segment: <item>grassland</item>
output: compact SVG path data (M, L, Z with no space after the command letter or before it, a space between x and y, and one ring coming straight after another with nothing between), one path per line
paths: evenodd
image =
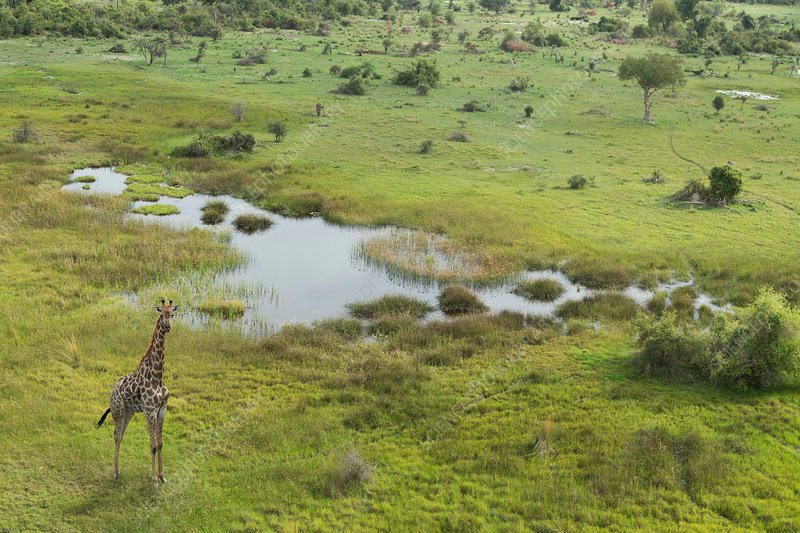
M326 38L291 32L230 33L210 44L201 64L190 63L198 40L171 49L167 66L144 67L141 58L106 53L115 42L36 38L0 41L0 130L9 132L28 119L40 135L35 146L0 142L0 475L0 530L130 530L517 529L528 530L663 529L795 531L800 527L799 396L794 388L747 394L638 376L631 365L633 331L628 323L603 316L602 307L629 309L608 300L575 311L569 337L544 322L533 328L513 314L417 323L410 319L380 326L390 333L367 344L360 323L346 319L290 328L261 340L248 339L226 328L189 329L177 318L168 338L166 381L171 393L164 448L167 483L157 494L150 486L147 436L141 417L133 420L122 447L121 482L111 480L111 428L93 429L117 377L133 369L146 348L155 318L148 305L129 306L119 294L234 264L240 259L210 232L179 232L125 218L126 200L67 195L58 189L74 168L118 162L136 175L143 195L164 181L180 191L231 192L286 213L322 212L335 221L398 225L445 234L466 252L509 267L562 266L572 276L605 285L691 276L718 298L745 303L763 283L790 291L795 286L798 243L800 87L796 78L770 73L770 58L756 56L738 70L734 58L715 58L713 68L729 77L692 78L675 96L660 95L654 107L655 126L641 124L640 90L614 78L615 65L626 54L664 48L656 41L611 45L550 14L490 16L460 12L450 41L436 57L443 83L424 97L390 83L393 72L412 64L401 50L428 38L407 12L394 31L391 53L355 56L356 46L379 51L386 23L356 18ZM509 55L496 49L500 34L479 44L485 55L464 54L453 36L462 29L511 28L537 17L569 40L563 65L537 53ZM745 173L745 204L728 209L695 209L667 203L666 197L701 169L730 160ZM253 154L184 160L166 156L204 131L224 132L253 132L259 144ZM367 59L381 75L360 98L331 93L343 80L328 73L331 65L353 66ZM768 114L732 100L718 117L709 105L717 89L744 89L781 95ZM261 45L273 50L262 67L235 66L234 52ZM797 9L736 5L743 9L797 19ZM593 77L575 67L604 52L608 58ZM286 120L289 135L279 144L265 129L274 120ZM594 178L594 186L569 191L565 180L576 173ZM522 93L505 90L512 78L528 75L534 87ZM456 110L471 99L491 106L480 114ZM523 117L527 104L546 113L541 124ZM236 101L247 106L240 124L227 112ZM667 175L667 184L643 183L655 168ZM470 144L447 141L454 129L468 132ZM320 54L325 41L333 43L333 56ZM426 155L418 147L428 138L435 142ZM361 457L360 476L347 475Z

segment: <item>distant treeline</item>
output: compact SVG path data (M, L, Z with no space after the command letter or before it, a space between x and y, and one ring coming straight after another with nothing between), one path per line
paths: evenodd
M0 0L0 38L47 34L67 35L78 37L118 37L135 32L153 30L179 32L197 36L216 37L225 28L246 30L261 27L292 29L316 29L321 23L350 15L376 15L392 4L393 0L384 0L381 4L374 0L236 0L188 2L165 0L162 7L148 1L111 3L106 5L65 0Z

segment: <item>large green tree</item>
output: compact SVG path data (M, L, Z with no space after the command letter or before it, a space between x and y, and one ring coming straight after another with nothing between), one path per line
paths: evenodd
M635 80L643 91L644 113L643 122L648 123L654 122L651 115L652 96L655 91L665 87L683 85L685 81L683 70L683 63L681 58L668 54L650 53L640 57L626 57L619 67L618 76L621 80Z
M655 0L650 7L648 15L648 23L651 28L659 30L663 33L666 34L674 23L680 20L680 15L673 1L671 0Z

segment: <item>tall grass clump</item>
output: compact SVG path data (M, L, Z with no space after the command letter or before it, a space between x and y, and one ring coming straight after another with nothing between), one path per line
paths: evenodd
M438 297L438 302L440 310L444 313L450 315L477 313L485 312L488 308L471 290L462 285L450 285L443 288Z
M512 292L529 300L536 301L551 302L556 300L564 294L565 288L558 280L545 278L539 279L523 281L517 284Z
M370 320L378 317L395 316L409 316L418 319L423 318L433 311L434 307L424 301L403 295L387 295L377 299L367 302L356 302L347 304L346 307L352 317L365 320Z
M220 317L227 319L239 318L243 316L245 312L245 304L238 300L230 300L208 299L197 305L197 310L208 315Z
M712 342L710 332L698 328L693 324L688 324L679 320L675 313L667 312L662 318L658 319L642 314L637 318L636 325L638 329L637 346L639 350L634 360L634 366L642 374L652 376L661 376L684 379L708 379L710 372L709 352Z
M201 221L207 225L216 225L223 222L230 209L224 201L218 200L211 200L202 208Z
M354 450L349 450L340 456L334 459L328 466L325 473L325 492L327 496L335 498L343 496L349 492L371 481L373 476L372 468L366 461L360 453Z
M580 318L595 319L629 320L635 317L639 307L634 300L624 294L609 292L594 294L582 300L569 300L560 305L556 310L556 315L563 319Z
M235 228L241 232L247 234L251 234L265 230L273 225L273 221L265 216L257 214L241 214L236 217L233 222Z

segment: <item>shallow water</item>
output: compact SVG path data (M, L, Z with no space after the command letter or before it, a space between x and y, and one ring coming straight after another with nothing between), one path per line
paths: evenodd
M293 219L262 210L244 201L228 196L210 196L197 194L183 198L161 197L157 203L174 205L180 209L180 214L161 217L129 213L130 218L186 229L202 227L230 235L230 244L248 258L245 264L238 268L219 271L212 282L213 286L253 286L270 288L248 292L246 316L234 322L247 332L273 331L288 323L309 323L317 320L347 315L345 305L351 302L374 299L387 294L403 294L424 300L434 305L442 284L434 280L415 279L371 263L360 254L361 245L365 240L405 230L398 228L379 228L334 225L320 218ZM491 287L474 287L476 293L492 311L509 310L534 315L552 316L559 305L568 300L580 300L594 292L571 282L562 272L549 270L521 273ZM548 278L559 280L566 292L555 303L532 302L510 292L518 280ZM82 190L77 183L65 185L65 189L86 193L120 194L124 189L126 176L106 168L77 170L71 176L91 175L97 178L90 191ZM232 227L232 220L240 213L257 213L268 217L275 222L268 230L249 235L238 232ZM202 207L211 199L226 201L231 210L219 226L204 226L200 220ZM652 296L653 292L631 286L624 292L642 305ZM131 299L156 300L160 296L144 291ZM692 282L678 282L661 286L657 290L669 290ZM696 306L712 304L709 297L701 295ZM190 313L189 321L203 323L204 317ZM153 204L146 202L135 202L134 207Z
M768 95L766 94L748 91L734 90L716 90L717 93L729 96L733 98L739 98L743 96L751 99L758 100L776 100L780 97L773 95Z

